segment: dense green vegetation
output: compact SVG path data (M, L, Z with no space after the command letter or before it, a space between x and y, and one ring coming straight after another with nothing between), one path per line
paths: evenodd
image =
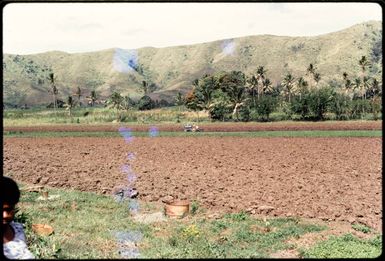
M216 219L209 219L205 217L206 210L196 202L194 209L186 218L178 220L170 219L163 222L148 224L138 223L134 221L126 204L118 204L112 197L86 192L46 188L52 198L47 200L42 200L41 193L25 190L26 186L21 183L22 193L15 220L24 224L29 248L36 258L43 259L57 258L62 259L80 259L121 258L116 233L134 232L141 235L141 241L136 244L141 258L254 258L272 257L278 251L297 251L299 257L312 258L357 258L373 258L379 256L382 251L382 240L381 235L368 231L370 238L366 240L348 234L338 237L332 236L325 241L320 241L308 248L304 248L294 242L307 234L324 232L328 230L327 226L315 224L295 218L274 218L263 220L255 218L243 212L224 215ZM52 235L46 236L36 234L32 229L32 224L38 223L51 225L55 231ZM140 210L146 212L162 211L160 206L145 204L140 204Z
M271 121L270 115L274 112L283 112L287 119L294 119L320 121L327 118L326 114L331 112L336 120L345 120L363 118L369 113L373 115L373 119L379 119L381 112L381 104L382 86L377 78L370 76L367 71L370 64L366 57L362 56L358 63L361 69L361 77L357 77L351 80L346 72L343 73L343 82L334 81L323 85L318 85L321 76L314 64L309 64L306 75L297 78L288 72L280 84L273 86L267 75L267 69L260 65L255 73L247 77L242 71L222 72L207 75L193 82L194 86L193 90L187 94L184 100L187 108L196 111L207 110L212 120L223 120L248 121L252 120L261 121Z

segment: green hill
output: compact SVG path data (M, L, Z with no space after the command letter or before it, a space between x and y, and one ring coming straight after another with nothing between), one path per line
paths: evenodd
M306 69L310 63L314 64L321 75L321 85L333 80L342 81L342 73L346 71L352 77L360 75L359 59L363 56L367 56L372 64L369 74L381 78L382 72L382 21L370 21L339 31L314 37L294 37L265 35L249 36L191 45L162 48L147 47L134 50L127 50L118 48L86 53L68 53L57 51L31 55L19 55L3 54L3 100L4 104L23 105L47 104L53 99L48 92L50 87L47 78L50 69L54 72L59 93L59 99L65 100L68 95L73 94L79 85L85 97L90 94L91 90L96 90L101 98L107 98L114 90L136 99L143 95L143 80L147 83L151 92L150 96L157 99L163 98L171 100L179 90L184 93L191 89L193 80L206 74L222 70L226 71L240 70L249 75L255 72L258 66L264 66L267 70L267 77L275 84L281 82L285 73L290 72L297 77L305 75Z

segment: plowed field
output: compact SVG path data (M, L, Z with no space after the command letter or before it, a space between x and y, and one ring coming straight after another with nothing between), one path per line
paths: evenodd
M75 189L109 194L117 187L126 184L127 175L122 172L122 166L129 165L136 177L135 186L139 192L139 199L150 202L159 201L168 196L179 198L195 199L206 208L215 212L237 212L247 210L257 215L282 216L294 216L354 222L361 222L378 230L382 230L382 138L256 138L234 137L135 137L128 143L122 138L64 137L62 138L4 138L3 149L4 174L9 174L17 180L32 184Z

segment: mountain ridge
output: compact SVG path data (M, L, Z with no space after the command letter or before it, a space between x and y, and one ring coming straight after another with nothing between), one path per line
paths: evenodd
M102 98L106 98L114 91L129 95L135 99L143 95L142 86L144 80L151 90L150 96L157 100L163 98L170 101L178 91L185 93L192 88L192 81L204 75L220 71L240 70L249 75L255 72L258 66L264 66L267 70L267 77L271 79L274 84L278 84L287 72L291 72L297 77L305 75L307 66L312 62L321 73L321 80L324 85L333 80L341 80L344 70L351 76L359 75L360 71L358 60L364 55L371 59L372 65L371 74L377 77L382 76L382 47L378 55L382 40L382 23L378 21L370 21L354 25L345 29L317 36L297 36L254 35L224 39L200 44L184 45L163 48L145 47L134 49L112 48L92 52L76 53L70 53L59 51L52 51L36 54L21 55L3 54L3 102L10 104L40 104L49 103L52 98L48 92L49 86L46 76L50 68L54 72L59 90L59 98L65 100L67 95L71 95L78 86L82 89L84 95L88 95L94 89ZM376 51L378 57L372 54Z

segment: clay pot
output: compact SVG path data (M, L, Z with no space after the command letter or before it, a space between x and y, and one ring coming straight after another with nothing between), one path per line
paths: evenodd
M165 206L165 215L171 218L182 218L188 214L189 210L189 205L190 205L189 201L185 200L174 200L167 202Z

